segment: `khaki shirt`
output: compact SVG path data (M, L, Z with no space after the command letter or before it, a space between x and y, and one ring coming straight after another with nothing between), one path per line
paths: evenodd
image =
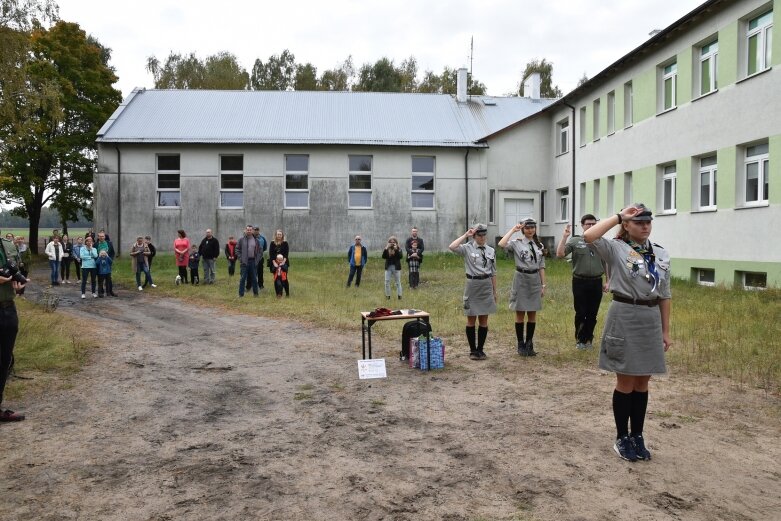
M537 245L523 237L509 242L505 248L508 253L513 253L516 267L522 269L526 270L545 269L545 264L544 253Z
M573 274L583 277L598 277L604 274L604 270L601 258L595 254L594 250L590 249L584 239L580 236L573 236L567 242L565 246L565 255L571 254L572 266Z
M453 251L458 255L464 257L465 273L470 276L479 276L484 275L495 276L496 272L496 264L495 249L487 245L484 246L485 258L480 248L475 243L470 241L460 245Z
M652 284L645 259L623 240L599 238L589 245L605 262L609 276L609 291L638 300L671 299L670 281L671 277L669 254L662 246L651 244L655 258L656 271L659 279L656 285Z

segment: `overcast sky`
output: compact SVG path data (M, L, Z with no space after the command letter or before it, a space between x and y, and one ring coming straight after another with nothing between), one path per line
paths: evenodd
M473 76L487 86L489 95L503 95L516 90L525 64L533 58L546 58L554 63L554 81L565 93L573 89L584 73L591 77L648 39L650 30L663 29L699 5L705 0L470 0L404 0L388 1L325 0L285 1L243 0L138 0L121 4L103 0L58 0L62 20L75 22L112 50L112 63L119 78L117 86L125 96L135 87L153 87L153 78L144 68L149 55L164 61L171 51L185 54L193 52L201 59L221 51L231 51L249 72L256 58L263 60L288 48L299 63L312 62L319 72L335 67L351 55L356 68L385 56L398 63L412 55L418 60L419 80L425 69L440 73L444 67L468 66L470 38L474 37Z

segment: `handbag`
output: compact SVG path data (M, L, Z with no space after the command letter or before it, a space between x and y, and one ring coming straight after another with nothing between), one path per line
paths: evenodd
M411 367L418 368L422 370L429 370L429 350L430 352L430 361L431 369L440 369L444 368L445 358L445 344L441 337L430 337L428 343L426 336L420 336L419 338L411 341L410 354L410 363Z

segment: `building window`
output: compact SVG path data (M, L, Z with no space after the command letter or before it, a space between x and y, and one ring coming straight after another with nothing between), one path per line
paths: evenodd
M769 68L771 64L773 14L772 10L748 21L747 36L747 74L751 75Z
M559 206L558 211L559 221L567 221L569 218L569 191L568 187L557 189L558 203Z
M488 202L489 208L489 219L488 217L489 224L493 224L495 221L495 209L496 191L493 189L489 189L489 198Z
M547 219L546 218L547 194L547 190L542 190L540 196L540 222L545 223Z
M624 84L624 126L625 128L629 127L633 125L633 85L631 81Z
M716 155L700 158L699 177L699 200L698 205L700 210L711 210L716 208L717 186L717 160Z
M579 212L581 215L586 212L586 183L582 182L579 186Z
M662 205L663 213L675 213L676 209L676 183L677 173L675 165L663 166L662 181Z
M600 207L600 198L601 180L595 180L593 184L593 191L594 189L593 198L593 213L598 215Z
M625 172L624 175L624 207L626 207L633 203L633 195L632 176L632 172Z
M745 205L760 204L764 204L768 202L769 154L768 143L751 146L745 148L745 166L744 170L745 180L744 186L745 194Z
M718 89L717 77L718 41L714 41L699 48L699 66L697 69L699 76L699 95L702 96Z
M692 277L697 284L707 286L715 286L715 269L692 268Z
M173 155L157 155L157 206L169 208L174 207L180 207L180 197L181 193L180 188L180 156L177 154Z
M742 287L747 290L763 290L767 288L767 274L759 272L737 272Z
M599 140L600 136L600 100L598 99L593 101L593 141Z
M295 208L304 209L309 208L309 188L308 183L309 155L302 154L285 155L285 208Z
M434 191L435 157L431 156L422 156L418 157L412 157L412 209L434 209Z
M615 132L615 91L611 91L607 96L607 134L610 135Z
M557 123L557 129L558 141L557 154L563 154L568 152L569 138L569 119L565 119Z
M676 107L677 69L677 63L674 62L662 67L661 88L660 90L662 95L661 104L661 111L669 110Z
M220 208L243 208L243 155L220 155Z
M349 160L348 208L372 208L372 169L373 157L369 155L350 155Z
M580 116L579 131L580 137L579 141L581 146L586 146L586 106L580 108Z
M605 215L612 215L615 211L614 206L615 196L614 192L615 188L615 176L609 176L607 179L607 202Z

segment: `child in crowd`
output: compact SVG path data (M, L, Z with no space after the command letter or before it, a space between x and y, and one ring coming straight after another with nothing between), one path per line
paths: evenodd
M198 251L198 246L192 245L189 257L188 266L189 264L191 284L195 285L199 285L199 270L200 254Z
M108 255L107 251L103 249L98 256L97 260L95 261L98 274L98 295L101 299L106 294L113 296L118 296L113 292L112 277L112 260Z
M409 274L409 285L411 289L416 289L419 284L419 271L422 260L422 251L419 249L417 240L413 239L410 244L410 249L409 247L407 259Z
M289 297L289 293L288 270L287 261L282 254L278 254L275 259L272 260L272 265L274 272L273 276L275 289L277 298L282 298L283 289L286 296Z
M228 241L225 246L225 254L227 259L229 263L228 268L229 276L234 276L235 272L235 267L237 258L236 255L236 248L237 242L234 236L230 235Z

